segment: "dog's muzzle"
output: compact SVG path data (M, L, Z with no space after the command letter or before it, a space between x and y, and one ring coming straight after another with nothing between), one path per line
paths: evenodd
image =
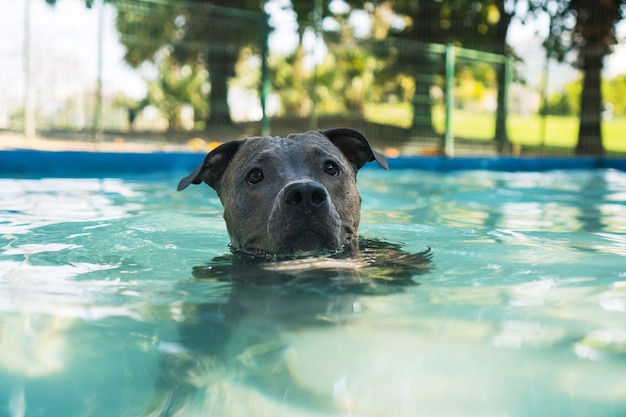
M320 183L314 181L307 180L290 183L283 187L275 200L268 225L268 232L275 246L282 252L299 252L332 249L337 249L342 245L341 224L340 218L325 187Z

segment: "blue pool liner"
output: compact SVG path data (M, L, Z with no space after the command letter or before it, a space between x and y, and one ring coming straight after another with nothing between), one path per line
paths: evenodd
M69 178L90 177L120 177L142 175L158 175L166 173L186 174L196 168L203 160L204 153L191 152L187 153L176 152L134 153L75 151L54 152L34 150L0 150L0 176L11 178L32 178L55 177ZM570 170L575 169L614 169L626 171L626 159L582 157L461 157L416 156L389 158L389 169L411 169L446 172L464 170L526 171ZM373 168L376 164L366 164L365 169Z

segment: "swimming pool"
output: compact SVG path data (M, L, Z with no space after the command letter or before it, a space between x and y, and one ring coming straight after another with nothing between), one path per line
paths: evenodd
M391 171L363 169L358 184L364 201L360 235L403 244L404 251L417 252L432 248L432 268L412 278L416 285L403 285L381 293L278 285L243 286L211 277L210 261L228 252L228 240L217 197L207 186L176 194L175 184L199 156L173 162L128 162L118 171L97 170L80 158L85 176L47 164L43 174L34 169L0 181L0 416L106 416L173 415L196 416L623 416L626 409L626 172L614 169L547 169L531 161L523 172L476 169L453 171L440 168L450 160L398 161ZM486 168L497 162L476 160L472 168Z

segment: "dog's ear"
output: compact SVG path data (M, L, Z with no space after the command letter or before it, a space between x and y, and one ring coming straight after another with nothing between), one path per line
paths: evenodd
M355 166L358 171L364 164L375 160L383 169L388 169L387 159L384 155L372 150L367 140L363 134L355 129L347 128L330 128L320 132L327 137L336 147L340 149L347 159Z
M180 180L177 189L179 191L183 190L191 184L199 184L203 182L215 189L215 183L223 174L233 156L245 139L225 143L219 146L207 154L202 164L195 169L191 174Z

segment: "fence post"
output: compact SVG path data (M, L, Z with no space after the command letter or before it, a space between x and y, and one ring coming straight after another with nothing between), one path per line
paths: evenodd
M31 0L25 0L24 17L24 66L25 70L24 99L24 138L31 139L36 136L36 108L34 96L34 81L32 35L32 15Z
M514 59L512 53L507 53L504 58L504 76L505 74L503 93L504 97L503 101L504 137L503 136L504 141L502 150L509 154L512 152L512 145L508 133L509 105L510 88L514 75Z
M313 66L311 78L311 82L309 86L309 92L311 103L311 108L309 114L309 130L317 130L318 126L316 92L317 88L318 66L317 60L315 54L315 46L321 33L321 27L323 15L323 11L322 0L313 0L313 9L310 15L312 22L315 39L315 43L312 51L313 57Z
M97 13L98 13L97 56L97 71L96 98L93 120L93 136L95 140L102 140L103 134L103 122L102 118L103 114L103 40L105 0L100 0Z
M452 113L454 105L454 90L455 56L455 48L453 44L447 44L445 51L445 125L444 148L444 154L449 157L454 156L454 136L452 124Z
M262 113L261 124L261 136L270 136L270 128L269 119L267 113L267 98L269 93L270 85L268 61L269 46L268 43L269 33L270 31L268 22L269 16L264 12L260 18L261 22L261 67L260 94L260 101Z

